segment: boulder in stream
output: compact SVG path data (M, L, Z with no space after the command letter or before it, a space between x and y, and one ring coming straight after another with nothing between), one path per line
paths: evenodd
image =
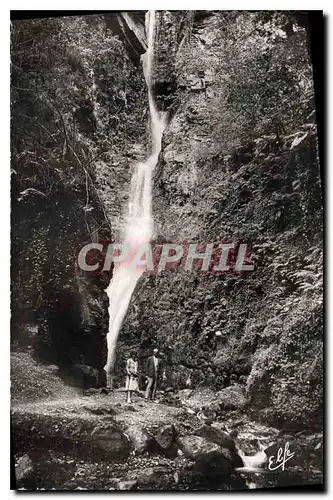
M193 470L194 473L201 482L206 482L210 483L216 481L221 481L222 478L230 476L234 467L230 451L225 449L219 449L215 450L212 450L207 453L200 455L197 459L194 465Z
M179 447L183 452L186 458L196 462L200 468L201 464L205 468L214 459L211 457L219 457L218 463L220 468L222 467L225 471L234 469L234 468L243 466L243 462L240 456L238 455L234 441L225 433L209 426L203 426L195 431L195 435L182 436L177 438L177 443Z

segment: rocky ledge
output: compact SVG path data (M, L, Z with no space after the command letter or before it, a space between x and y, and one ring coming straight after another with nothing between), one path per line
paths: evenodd
M192 409L183 398L185 394L180 394L178 407L155 402L145 403L140 394L136 396L133 404L127 405L123 391L116 391L110 394L90 390L90 394L70 398L46 400L33 403L14 405L12 409L12 429L15 435L15 448L17 487L27 489L58 489L61 483L64 489L136 490L239 489L256 486L275 486L292 474L302 475L304 459L312 473L307 476L307 482L320 482L318 466L322 451L322 435L283 435L277 430L249 422L244 415L225 416L224 421L204 422L202 410L193 410L193 399L201 394L192 393ZM275 447L284 444L287 439L290 443L290 449L299 455L289 470L288 475L268 474L264 468L269 454L274 455ZM261 473L247 470L246 464L266 448Z

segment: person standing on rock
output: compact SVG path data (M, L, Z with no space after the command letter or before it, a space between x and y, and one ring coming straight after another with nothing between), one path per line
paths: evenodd
M138 390L138 366L137 355L135 351L132 351L127 361L126 366L126 371L127 375L126 380L127 403L132 403L132 393Z
M161 368L161 361L158 356L158 350L156 347L153 351L153 356L150 356L147 361L147 375L148 381L146 389L145 397L145 401L151 400L155 399L157 387L158 378L160 374Z

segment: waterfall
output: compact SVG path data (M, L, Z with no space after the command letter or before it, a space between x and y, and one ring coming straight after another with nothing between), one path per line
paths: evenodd
M238 450L238 453L241 457L245 466L241 467L237 468L238 471L247 472L261 472L263 469L260 467L266 462L267 458L266 455L263 449L259 450L255 455L251 456L246 455L240 450Z
M161 148L161 141L166 122L165 114L158 112L152 89L152 74L154 50L155 16L155 11L149 11L146 15L146 28L148 44L148 48L143 57L143 70L147 85L152 143L152 153L146 161L135 166L131 182L127 212L122 233L122 241L129 249L129 254L134 254L141 245L149 243L153 234L152 195L152 172L156 165ZM143 266L130 267L125 261L115 265L112 279L106 291L109 298L109 330L107 336L107 343L108 353L107 362L104 368L108 376L112 371L115 359L115 352L118 335L130 302L133 293L137 283L144 270Z

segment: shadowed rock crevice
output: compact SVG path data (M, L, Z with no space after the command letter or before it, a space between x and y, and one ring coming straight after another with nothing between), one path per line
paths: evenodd
M139 67L140 65L140 56L145 53L147 49L147 43L145 31L145 11L132 11L130 12L123 12L108 14L104 15L107 27L122 41L129 56L134 63Z

